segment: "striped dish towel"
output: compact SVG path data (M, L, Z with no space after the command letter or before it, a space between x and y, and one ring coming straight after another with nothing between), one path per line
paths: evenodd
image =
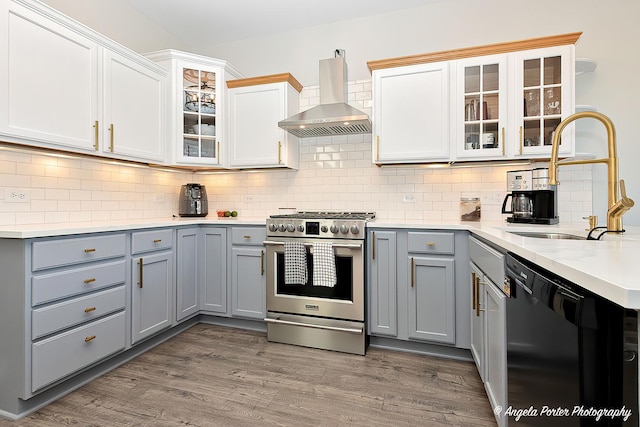
M285 284L290 285L297 284L304 285L307 283L308 277L306 255L306 249L304 243L286 241L284 245L285 267Z
M336 274L335 257L332 243L328 242L318 242L313 244L313 285L317 286L334 287L337 281Z

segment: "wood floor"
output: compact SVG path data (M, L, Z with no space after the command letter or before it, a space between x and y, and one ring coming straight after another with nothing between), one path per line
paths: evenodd
M364 356L353 355L267 342L266 334L203 324L198 324L179 335L31 415L15 422L0 419L1 426L171 426L478 426L496 426L489 403L473 363L371 348Z

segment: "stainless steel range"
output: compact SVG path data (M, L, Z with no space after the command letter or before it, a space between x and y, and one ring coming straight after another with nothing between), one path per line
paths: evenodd
M375 212L299 212L294 214L274 215L267 219L267 239L264 243L267 248L267 314L266 320L269 341L278 342L365 355L367 343L365 324L365 229L367 221L375 220Z

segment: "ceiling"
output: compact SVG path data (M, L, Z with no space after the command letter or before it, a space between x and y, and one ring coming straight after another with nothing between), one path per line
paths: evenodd
M208 45L226 43L244 39L268 36L308 27L318 26L411 8L420 7L443 0L126 0L137 10L191 47L198 48Z

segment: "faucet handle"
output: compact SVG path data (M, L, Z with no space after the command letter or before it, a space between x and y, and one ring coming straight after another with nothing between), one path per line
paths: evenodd
M591 216L584 217L582 218L589 221L589 228L584 230L586 231L590 231L597 227L598 219L598 217L594 215L589 215Z
M619 180L620 189L621 199L626 202L629 201L632 203L631 199L627 198L625 184L623 179Z

